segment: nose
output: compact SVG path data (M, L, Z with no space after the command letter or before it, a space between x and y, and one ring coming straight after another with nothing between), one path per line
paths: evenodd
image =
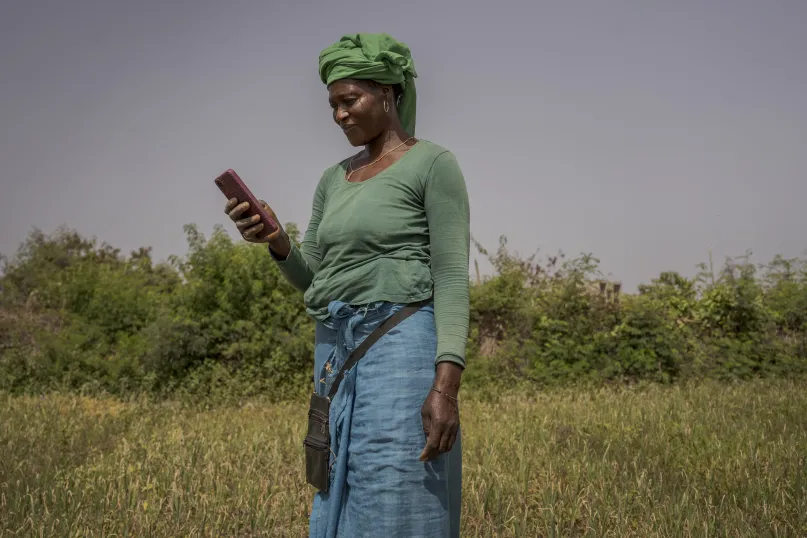
M345 109L340 106L335 110L334 114L334 118L336 122L340 124L344 122L349 116L349 115Z

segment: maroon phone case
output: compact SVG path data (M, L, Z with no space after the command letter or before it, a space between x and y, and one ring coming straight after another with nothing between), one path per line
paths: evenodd
M249 208L241 216L241 218L247 218L258 214L265 228L254 236L261 240L278 229L277 223L272 219L238 175L234 170L228 169L215 179L215 183L228 200L234 198L238 199L238 203L249 202Z

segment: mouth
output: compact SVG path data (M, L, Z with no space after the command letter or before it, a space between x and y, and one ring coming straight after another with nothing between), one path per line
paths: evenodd
M352 130L357 126L353 125L343 125L342 128L343 132L347 133L348 132Z

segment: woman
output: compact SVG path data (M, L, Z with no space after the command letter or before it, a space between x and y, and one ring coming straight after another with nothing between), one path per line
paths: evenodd
M427 300L426 305L383 336L345 376L330 407L331 446L334 455L329 492L315 494L310 521L311 537L356 537L373 536L438 537L459 536L461 456L457 399L463 369L469 317L468 279L469 231L469 203L463 175L452 153L426 140L414 138L416 101L414 64L408 47L385 34L356 34L347 36L321 52L319 66L322 82L327 86L333 117L351 144L365 149L325 170L315 191L311 219L299 249L281 229L259 241L254 236L263 229L258 217L240 218L249 205L231 199L225 209L247 241L265 242L286 278L303 293L307 311L317 320L314 377L316 394L324 395L349 353L379 324L407 304Z

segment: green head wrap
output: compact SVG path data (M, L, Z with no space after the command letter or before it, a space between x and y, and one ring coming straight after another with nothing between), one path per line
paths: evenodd
M340 40L321 52L319 58L319 71L322 82L327 85L337 80L350 78L375 81L382 84L400 84L402 89L398 110L398 114L405 130L411 136L415 135L416 113L416 93L414 79L417 75L409 47L386 34L373 34L361 33L342 36Z

